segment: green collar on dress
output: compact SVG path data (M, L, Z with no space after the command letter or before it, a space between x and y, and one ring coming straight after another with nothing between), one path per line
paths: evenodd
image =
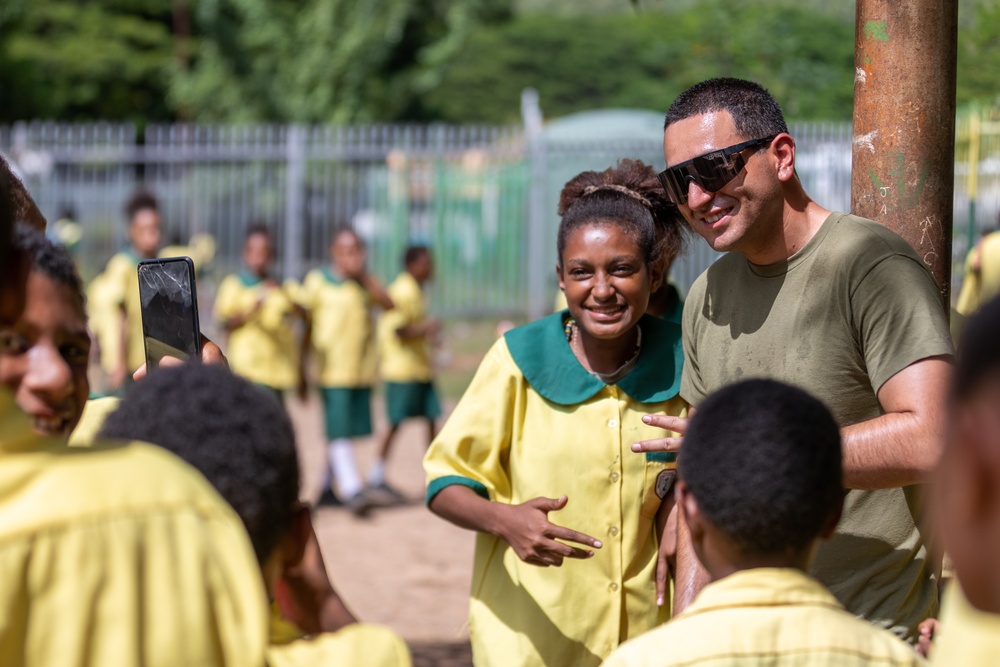
M264 279L244 270L239 272L238 276L242 283L246 287L253 287L261 283Z
M335 285L339 285L345 282L344 279L334 274L330 266L326 266L322 268L322 274L327 281Z
M510 331L505 336L508 350L527 381L543 398L560 405L577 405L591 398L606 386L601 380L591 374L579 363L566 340L564 323L569 311L562 311ZM639 323L643 332L643 341L637 367L616 385L633 399L641 403L660 403L677 396L679 392L683 359L680 326L644 314Z
M120 254L124 256L133 264L137 266L140 260L139 256L131 245L128 245L120 251Z

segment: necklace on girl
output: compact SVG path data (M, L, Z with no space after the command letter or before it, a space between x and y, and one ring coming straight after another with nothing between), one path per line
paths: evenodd
M637 327L637 339L633 354L622 366L610 373L602 373L587 369L590 373L608 385L617 384L633 370L637 364L641 349L642 335L641 328ZM583 363L584 355L580 338L576 333L578 327L574 320L571 316L566 322L564 329L567 341L581 365L588 366Z

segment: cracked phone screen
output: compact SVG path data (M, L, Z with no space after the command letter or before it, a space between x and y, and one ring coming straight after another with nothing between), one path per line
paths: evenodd
M163 357L168 356L184 359L199 357L199 332L193 264L189 258L179 257L159 260L147 260L139 263L138 272L142 321L147 363L150 367L156 366Z

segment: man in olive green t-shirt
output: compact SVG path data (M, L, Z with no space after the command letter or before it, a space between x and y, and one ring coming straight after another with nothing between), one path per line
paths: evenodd
M775 99L758 84L734 79L714 79L698 84L679 96L666 115L664 145L667 170L660 176L664 187L691 227L717 251L728 252L694 282L682 316L686 358L680 394L694 406L715 390L739 380L762 376L795 384L824 401L842 427L846 495L844 516L833 539L821 547L811 571L850 611L913 641L919 621L937 612L937 563L929 552L921 528L921 484L936 463L942 446L952 347L940 292L926 266L902 238L872 221L825 210L808 197L795 173L795 146ZM705 580L680 530L675 610L687 605ZM639 444L634 449L679 448L678 438ZM684 423L663 417L654 423L683 433Z

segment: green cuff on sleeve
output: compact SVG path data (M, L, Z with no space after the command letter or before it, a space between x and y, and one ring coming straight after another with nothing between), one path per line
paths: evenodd
M461 485L472 489L478 495L487 500L490 500L489 493L486 487L481 483L477 481L466 477L454 475L448 475L434 480L428 485L426 496L426 503L429 505L435 496L446 487L454 485Z

